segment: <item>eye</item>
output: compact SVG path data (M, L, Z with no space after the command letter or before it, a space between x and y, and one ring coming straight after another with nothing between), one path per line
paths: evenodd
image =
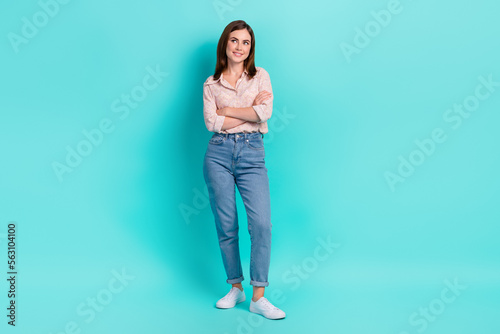
M250 45L250 43L246 41L244 42L246 45ZM235 42L238 40L232 39L231 42Z

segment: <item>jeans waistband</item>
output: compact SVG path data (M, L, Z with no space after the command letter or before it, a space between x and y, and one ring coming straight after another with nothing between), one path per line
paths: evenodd
M240 132L236 133L216 133L226 138L240 138L238 137L244 138L248 138L261 136L261 138L264 138L264 134L260 132L252 132L248 133L244 132Z

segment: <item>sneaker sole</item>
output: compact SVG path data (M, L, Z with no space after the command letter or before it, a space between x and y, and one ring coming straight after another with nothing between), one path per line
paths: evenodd
M282 319L286 317L286 315L281 317L282 316L274 317L268 317L259 311L253 308L250 308L250 312L251 312L261 315L266 318L268 319L275 320Z

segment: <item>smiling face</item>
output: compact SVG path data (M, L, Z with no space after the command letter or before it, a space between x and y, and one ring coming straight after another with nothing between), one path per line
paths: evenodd
M229 38L227 44L226 53L228 58L228 62L238 63L243 61L248 58L250 52L251 46L251 36L247 29L242 29L240 30L236 30L230 33Z

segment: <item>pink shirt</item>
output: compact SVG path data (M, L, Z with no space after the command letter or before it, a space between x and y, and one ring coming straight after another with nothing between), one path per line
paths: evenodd
M249 79L248 73L246 69L236 83L236 88L232 86L224 79L222 73L218 80L214 80L212 74L205 82L203 86L204 116L205 124L208 131L220 133L255 132L268 133L267 120L271 117L273 105L273 96L265 100L259 105L252 106L253 102L260 91L265 90L272 94L272 90L270 77L267 71L260 67L256 67L257 72L253 79ZM225 117L217 115L216 111L225 107L233 107L237 108L252 107L260 118L259 122L252 122L248 121L230 129L221 130Z

